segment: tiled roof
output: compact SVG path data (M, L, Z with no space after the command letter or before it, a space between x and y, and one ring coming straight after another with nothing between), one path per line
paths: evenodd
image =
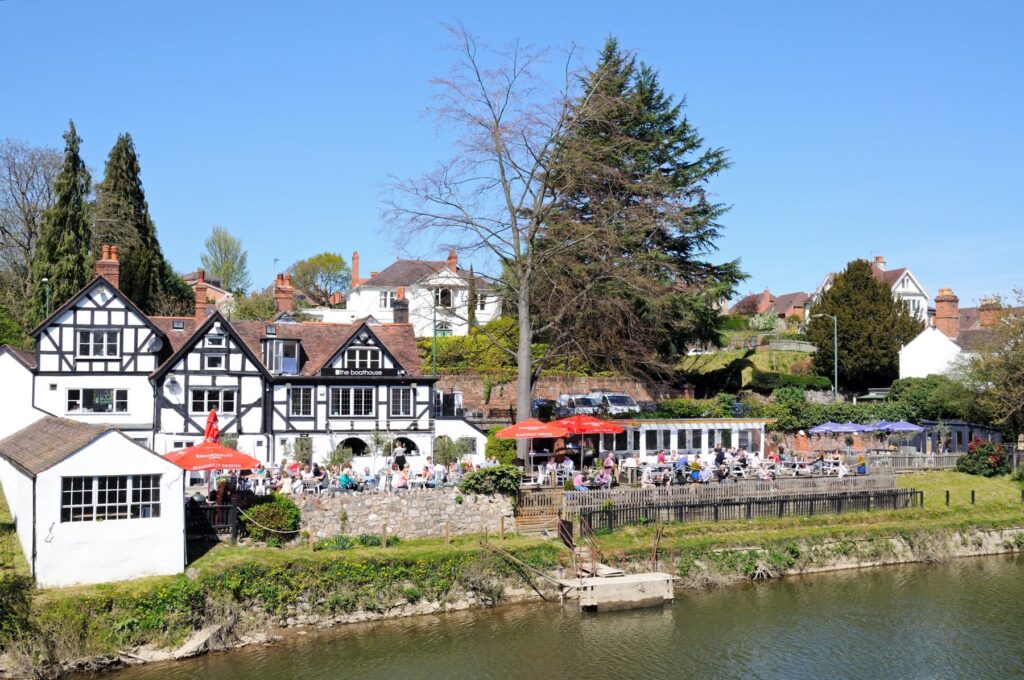
M989 329L978 328L967 330L961 330L955 340L962 350L970 352L976 352L988 348L995 339L995 334Z
M874 277L885 282L891 286L895 284L903 275L908 270L905 268L901 268L889 270L881 270L876 267L872 267Z
M204 280L207 284L218 288L222 288L222 280L216 277L212 277L209 273L204 273ZM198 270L182 275L182 279L189 285L194 285L198 280Z
M8 352L27 368L32 369L36 367L36 360L35 353L8 345L0 345L0 351L4 351Z
M299 374L306 376L316 375L324 365L364 323L365 319L359 319L350 324L312 322L294 323L274 323L270 321L241 321L227 322L258 360L263 358L262 340L267 337L266 326L273 325L276 331L274 339L298 339L307 358ZM383 345L412 377L420 375L420 359L412 324L379 324L370 326L371 331L378 337ZM193 317L151 317L152 321L167 335L173 352L177 352L191 337L199 325ZM184 322L184 330L173 330L173 323L176 319Z
M150 316L150 321L162 331L169 341L171 352L177 352L188 340L199 325L194 317L174 317ZM174 321L181 321L184 329L178 330L174 329Z
M757 293L755 294L750 294L743 297L734 304L731 309L734 314L748 309L757 309L762 298L763 293Z
M66 459L102 435L114 429L111 425L94 425L52 416L46 416L0 441L0 455L10 461L14 465L33 477Z
M806 293L802 292L797 292L782 295L774 299L772 305L772 309L777 313L786 312L795 306L802 307L804 303L810 296Z
M447 261L405 260L399 259L372 277L362 281L360 285L379 287L385 287L410 286L431 275L447 270L448 266ZM454 272L458 277L467 280L471 277L471 271L459 268ZM479 285L488 285L486 277L474 273Z

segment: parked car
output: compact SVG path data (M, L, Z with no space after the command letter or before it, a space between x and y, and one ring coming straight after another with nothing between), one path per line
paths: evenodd
M558 402L565 408L569 415L575 415L584 414L595 415L601 413L601 408L600 401L592 396L584 395L560 395Z
M556 400L548 399L534 399L531 403L531 417L546 422L564 417L569 414L567 409Z
M602 410L606 413L614 415L640 412L640 407L634 399L629 395L623 393L603 392L595 392L588 395L597 399Z

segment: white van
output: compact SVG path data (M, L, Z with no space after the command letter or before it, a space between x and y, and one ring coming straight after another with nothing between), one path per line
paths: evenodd
M558 402L568 410L571 415L576 415L583 414L594 415L599 414L602 410L600 400L590 395L572 395L564 394L559 396Z
M603 392L595 392L587 395L597 400L601 408L601 410L609 414L622 414L638 412L641 410L636 401L629 395L623 393Z

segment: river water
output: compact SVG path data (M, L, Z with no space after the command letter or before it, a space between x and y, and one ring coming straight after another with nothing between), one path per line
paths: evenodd
M347 626L295 637L276 645L247 648L180 662L137 667L117 674L118 680L209 678L235 680L370 678L410 680L421 678L470 679L484 678L609 680L627 678L1024 678L1024 559L993 557L959 560L946 564L891 567L790 578L777 582L701 592L679 591L675 603L664 608L584 615L574 608L542 603Z

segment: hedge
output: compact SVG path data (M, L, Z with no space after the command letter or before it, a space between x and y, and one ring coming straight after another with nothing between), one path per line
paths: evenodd
M815 390L830 390L832 386L831 380L827 377L814 375L796 375L761 371L754 368L751 381L748 386L751 390L767 396L782 387L794 387Z

